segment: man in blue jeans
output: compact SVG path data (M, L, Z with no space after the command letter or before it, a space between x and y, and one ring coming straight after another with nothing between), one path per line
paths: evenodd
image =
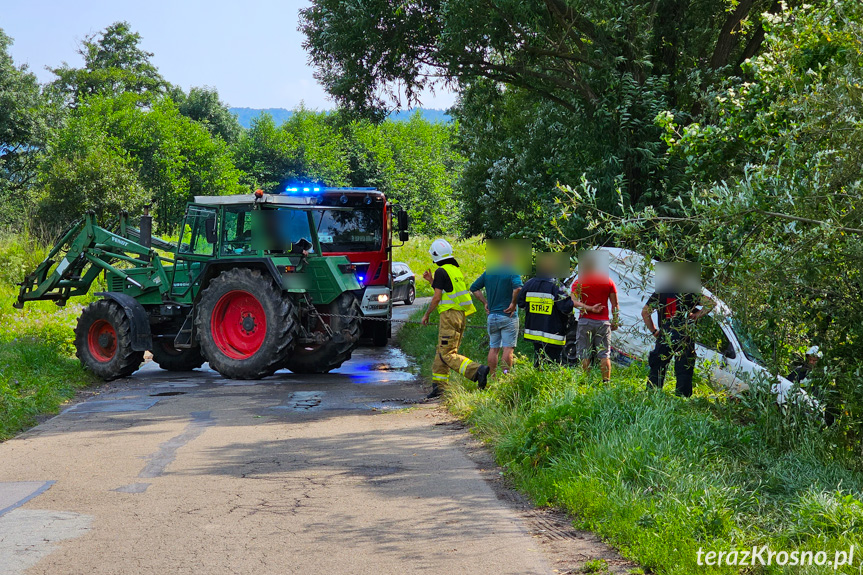
M516 301L523 284L521 277L509 266L501 265L488 269L475 280L469 289L484 305L488 315L487 324L490 348L488 356L489 375L494 376L497 367L499 352L503 349L502 360L505 372L512 367L514 349L518 338L519 324ZM481 292L485 288L485 295Z

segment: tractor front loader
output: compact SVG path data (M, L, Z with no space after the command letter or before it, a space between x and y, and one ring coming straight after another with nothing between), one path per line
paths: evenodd
M151 217L144 215L136 228L125 213L111 229L99 227L93 214L88 214L63 235L46 259L21 282L16 308L29 301L50 300L63 306L70 297L86 294L100 274L104 274L107 290L97 294L103 298L85 307L75 328L75 346L81 363L105 381L127 376L139 368L148 349L162 369L184 371L200 367L204 361L227 378L258 379L285 367L301 373L322 373L336 368L349 358L359 339L361 313L353 291L359 289L354 266L344 257L322 257L312 213L317 207L299 199L261 194L199 198L188 206L177 244L151 237Z

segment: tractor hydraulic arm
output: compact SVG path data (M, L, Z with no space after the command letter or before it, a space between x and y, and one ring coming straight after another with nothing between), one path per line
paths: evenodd
M27 301L50 300L63 306L69 297L86 294L99 275L104 272L113 274L123 279L125 288L132 296L151 291L166 293L170 285L160 259L154 250L138 243L122 234L127 230L127 215L121 215L120 235L97 225L95 216L91 212L74 225L56 244L42 263L21 282L18 298L14 306L21 309Z

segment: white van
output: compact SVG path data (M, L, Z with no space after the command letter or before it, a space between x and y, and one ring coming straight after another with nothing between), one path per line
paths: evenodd
M748 389L750 381L759 376L775 382L772 386L773 393L777 394L777 403L784 404L794 385L783 377L770 374L760 353L751 338L734 317L730 308L706 289L702 289L702 293L716 303L711 313L699 320L695 328L696 351L699 370L712 384L722 386L735 396ZM644 325L641 312L653 289L654 280L653 270L655 262L649 262L640 254L620 248L599 248L608 254L609 274L617 286L621 327L612 333L612 357L619 363L627 365L634 360L647 361L647 356L654 346L655 340ZM814 405L814 401L801 390L797 390L806 404ZM574 281L573 277L568 280L569 285Z

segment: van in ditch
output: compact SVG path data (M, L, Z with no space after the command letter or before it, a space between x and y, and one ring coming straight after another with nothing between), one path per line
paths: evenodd
M701 292L716 304L710 314L700 319L694 328L698 371L713 385L725 388L733 395L738 395L747 390L752 380L761 379L771 382L771 388L781 406L791 394L808 405L815 406L815 401L785 378L770 373L755 343L727 305L704 287ZM654 288L654 262L635 252L619 248L599 248L608 255L608 273L617 286L620 309L620 328L612 333L612 359L626 366L636 360L645 362L656 341L648 331L640 314ZM570 287L575 278L574 274L566 281ZM573 350L566 349L566 356L573 355Z

